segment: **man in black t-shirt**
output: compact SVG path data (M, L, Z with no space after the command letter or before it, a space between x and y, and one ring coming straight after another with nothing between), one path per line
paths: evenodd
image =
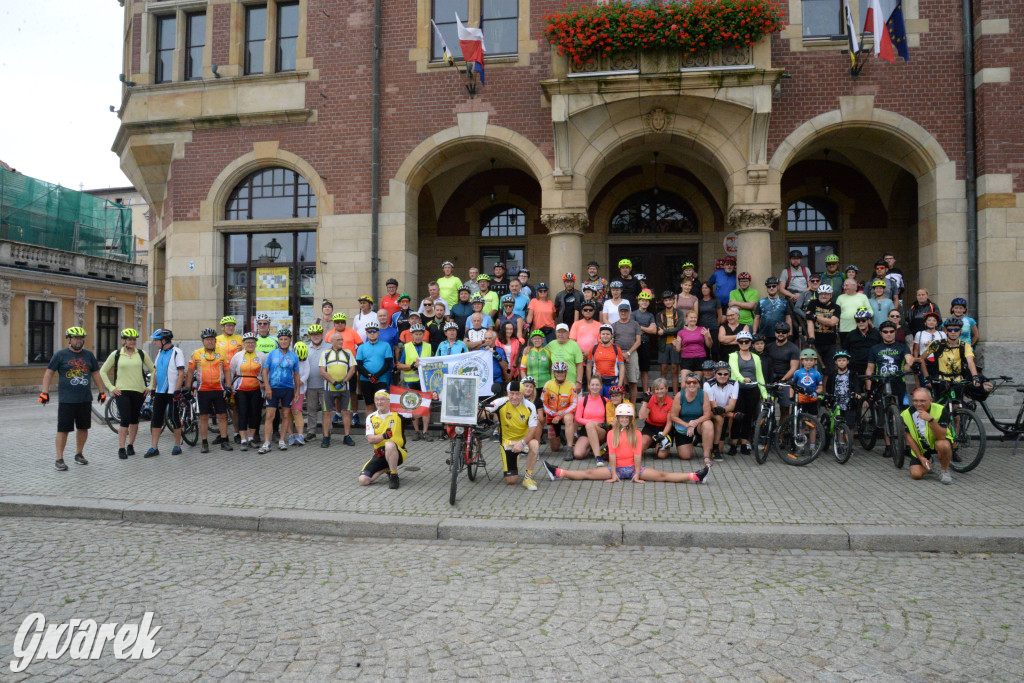
M490 291L494 291L497 295L499 299L509 292L509 280L506 276L505 264L499 261L494 263L493 268L493 274L490 280Z
M564 290L556 295L554 302L556 309L556 322L563 323L571 327L580 317L580 313L583 300L583 296L575 287L576 275L568 271L563 277Z
M775 340L766 343L764 354L768 361L773 383L789 383L799 366L800 348L789 340L790 326L781 321L774 326ZM782 409L783 416L787 415L790 402L789 391L783 391L779 396L779 404Z
M895 341L896 325L889 321L884 321L878 326L882 341L870 350L866 375L891 378L892 391L897 400L897 404L902 410L903 401L906 395L906 387L903 373L909 369L913 362L913 356L905 343ZM870 380L865 383L865 389L872 389L872 384ZM888 435L885 440L888 446Z
M849 352L851 357L850 364L850 371L853 376L854 386L858 392L862 382L856 378L865 375L871 350L877 345L882 343L882 339L878 331L871 326L872 315L870 311L859 311L855 314L856 328L847 335L845 342L845 350Z
M88 462L82 454L91 424L91 405L93 398L90 382L90 377L100 391L99 399L102 404L106 399L99 372L100 366L92 353L84 348L86 332L82 327L71 327L65 332L69 347L57 351L52 357L44 374L39 399L40 404L45 405L49 402L49 386L55 373L58 377L58 413L55 468L65 472L68 468L64 461L63 455L69 433L76 430L76 448L75 463L86 466Z
M825 370L829 375L833 370L833 357L838 339L838 330L840 311L839 307L832 302L832 287L823 283L817 290L817 297L808 301L805 307L807 321L808 345L817 349L819 358L825 363Z

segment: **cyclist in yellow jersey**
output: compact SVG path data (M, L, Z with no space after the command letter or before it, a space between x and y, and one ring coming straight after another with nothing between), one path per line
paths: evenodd
M364 486L371 484L387 469L390 489L399 489L398 466L404 463L407 455L400 416L390 410L390 394L388 390L380 389L374 395L374 403L377 410L367 416L365 433L368 443L375 448L373 455L364 465L358 479L359 483Z
M577 403L577 394L574 383L568 381L568 364L563 361L557 361L552 366L554 377L543 386L542 393L542 403L545 415L548 434L548 442L552 452L559 452L561 448L561 439L563 431L570 452L573 447L575 432L574 414Z
M524 401L520 382L515 380L507 385L507 397L500 398L488 405L484 410L489 414L498 414L500 440L499 449L501 455L503 472L506 484L513 485L518 482L518 456L523 453L527 453L526 469L522 485L530 491L537 491L537 486L532 474L538 458L539 446L537 439L531 437L531 432L538 424L535 406L530 402Z
M219 322L223 333L216 337L216 350L226 359L229 364L234 355L243 348L243 336L235 333L237 322L233 316L223 316ZM227 399L228 407L232 413L232 417L235 428L235 443L241 443L241 437L238 429L239 421L238 407L233 395ZM214 443L218 443L225 437L221 434Z

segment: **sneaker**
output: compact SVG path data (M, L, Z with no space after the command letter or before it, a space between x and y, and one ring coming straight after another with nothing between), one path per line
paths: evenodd
M156 448L149 448L146 452L143 457L148 458L154 457L159 455L159 450ZM178 449L180 454L180 446Z
M352 426L362 426L362 422L358 413L353 413L351 423ZM336 414L334 419L338 424L342 424L342 417Z
M544 466L548 476L550 480L554 481L557 477L556 474L557 468L549 462L544 461Z
M354 441L350 435L345 435L343 439L343 444L347 446L355 446L355 442Z
M224 440L225 440L223 436L218 435L213 442L213 445L218 445L224 442Z
M417 431L413 431L411 438L412 441L420 441L422 438L421 433Z
M731 444L727 452L728 456L735 456L737 453L737 445L735 444Z
M233 451L234 449L231 444L230 439L226 439L221 442L220 446L221 450L226 451Z
M423 432L421 435L421 439L422 441L430 443L434 441L434 438L427 433L428 432Z
M136 454L134 449L133 444L130 444L126 445L126 452L127 456L133 456Z
M80 452L74 456L74 460L77 464L82 465L88 465L88 462L84 456Z
M69 469L64 460L63 459L59 459L55 461L55 469L58 471L66 471Z
M399 477L398 473L389 473L389 489L395 490L399 489L400 484Z
M724 461L724 457L719 450L716 449L712 451L711 456L712 461Z
M947 470L941 472L940 478L940 482L945 485L949 485L953 483L951 473Z
M594 459L594 467L606 467L607 465L606 461L599 457Z
M288 436L287 440L287 444L292 447L296 443L294 434Z
M271 447L270 442L264 442L262 446L259 448L258 453L263 454L269 453Z
M247 441L241 441L239 448L240 452L247 452L249 449L249 442Z
M285 442L284 440L279 440L278 447L280 451L284 451L288 450L288 446Z
M201 453L209 453L209 444L207 440L203 440L201 444Z
M235 444L241 444L242 442L241 436L239 432L234 435L234 440Z
M323 448L328 448L330 445L330 437L326 436L321 439L320 447Z
M182 453L182 449L180 445L176 445L172 447L171 455L181 455Z
M572 449L569 449L565 456L563 456L563 461L566 462L571 462L574 458Z
M744 455L749 455L752 453L748 444L742 444L740 448L740 453Z
M536 491L538 488L534 479L529 475L525 475L521 485L529 491Z
M295 434L294 437L294 445L301 446L305 445L305 436L302 434Z
M704 466L703 468L695 472L697 479L697 483L703 483L710 472L710 468L708 466Z
M123 460L128 458L127 453L125 448L119 448L118 451L118 458ZM63 460L59 461L63 463Z

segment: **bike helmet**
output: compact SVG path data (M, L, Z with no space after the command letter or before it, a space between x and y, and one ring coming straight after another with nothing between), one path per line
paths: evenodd
M463 284L459 287L457 291L459 292L463 292L463 291L467 292L471 292L471 290L468 285Z
M397 287L400 283L394 278L390 278L386 280L385 285L394 285Z
M277 335L280 339L280 337L292 337L292 330L288 327L281 327L278 331Z
M204 328L200 334L201 339L211 338L215 338L217 336L215 330L211 328Z
M365 325L363 329L367 331L372 330L379 331L380 327L378 321L374 320L369 320Z
M610 289L623 289L623 284L620 280L615 280L611 282L608 285Z
M694 270L695 266L693 262L686 261L688 262L683 263L682 268L684 270L689 269Z
M371 306L374 302L374 301L372 297L368 295L363 295L359 297L358 296L357 302L364 302L364 301L371 304Z
M888 269L888 264L883 260L878 260L874 265L875 268L883 268Z
M294 345L294 351L300 360L305 360L308 356L309 351L308 347L305 342L299 341Z
M628 259L621 259L617 264L619 268L627 267L632 268L632 262Z
M332 322L347 321L347 315L342 312L337 312L333 314L332 318Z
M425 332L426 330L425 326L419 323L410 325L410 333L415 332Z
M890 320L886 320L880 323L878 327L879 331L882 331L888 329L897 330L897 325Z
M568 281L575 281L576 277L574 273L570 272L567 272L562 275L562 278L563 282Z
M851 271L851 270L855 272L855 273L859 273L859 268L855 265L850 264L852 265L849 265L845 268L844 273Z
M671 447L672 443L670 439L662 433L658 433L654 440L657 445L657 450L667 450Z
M553 363L551 367L552 372L568 372L568 364L563 361L558 361Z
M541 330L533 330L529 335L531 339L535 337L539 337L544 338L545 336L544 332Z
M823 284L818 287L817 292L819 294L832 294L833 290L832 286L828 284Z
M947 329L951 327L962 328L963 326L963 319L956 317L947 317L943 322L943 327Z
M169 341L173 338L173 334L171 330L167 329L160 328L155 331L151 334L151 339L162 341Z
M853 357L845 350L838 350L833 356L833 360L840 358L845 358L849 360Z
M775 325L774 331L777 333L783 333L788 334L791 328L786 322L780 322Z
M860 307L855 311L854 318L856 320L870 320L873 316L871 309L864 307Z
M941 325L943 319L940 314L934 311L929 311L922 316L922 321L930 317L934 317Z
M484 297L478 293L473 295L470 300L471 304L476 304L478 303L482 305L485 301Z
M454 263L448 260L444 260L441 265L442 269L444 266L450 266L454 268Z
M839 257L835 254L829 254L825 259L825 263L839 263Z
M756 332L758 333L753 334L752 341L754 342L761 341L765 341L765 337L764 336L761 332Z
M951 313L952 311L952 307L957 305L962 306L966 309L968 305L967 299L960 297L956 297L951 302Z
M764 282L765 286L775 286L779 285L779 279L773 276L769 276Z
M789 258L797 258L795 257L803 258L803 254L800 250L794 249L789 252Z
M446 332L453 329L458 330L460 326L456 323L452 321L446 323L443 327L443 331Z
M535 388L537 383L535 378L529 375L527 375L520 380L520 384L532 384Z
M884 280L880 279L876 279L871 283L871 287L873 288L878 287L887 287L887 283Z
M539 282L536 287L536 291L547 291L549 290L549 286L544 282Z
M737 343L743 340L753 341L753 335L749 331L745 330L741 330L741 331L737 333L736 338Z
M254 332L249 332L243 333L242 337L243 341L253 340L254 341L258 339L258 335Z
M806 358L810 358L817 359L818 355L815 349L811 348L801 350L800 357L802 359Z
M676 295L673 291L669 290L663 290L662 295L662 299L671 299L675 300Z
M647 289L643 289L638 295L638 299L653 300L653 295L651 291Z
M84 328L75 326L67 329L65 335L66 338L79 337L83 338L87 336L87 334Z
M219 324L223 326L229 324L237 324L237 320L232 316L225 316L220 319Z
M314 323L307 328L307 333L311 335L320 333L323 334L323 327L319 324Z
M396 300L397 302L401 302L403 299L407 301L411 301L411 296L407 293L401 293ZM372 304L372 299L371 302Z
M745 271L739 273L737 277L737 281L741 280L745 280L750 281L752 278L750 273Z
M726 369L727 370L731 370L728 362L724 361L718 361L715 365L716 370Z
M138 339L139 335L138 331L132 328L127 328L121 331L121 339ZM212 336L216 336L215 334Z
M477 282L484 280L490 282L492 278L487 274L480 274L477 278Z
M702 370L706 371L710 370L714 370L716 366L716 361L708 359L703 362L702 366Z
M620 385L616 384L610 386L608 391L609 395L614 394L625 394L625 388Z
M502 305L506 305L510 304L514 305L516 300L516 296L508 294L501 298Z
M646 281L647 279L646 275L641 273L636 273L632 275L635 280L643 281Z
M264 312L256 315L255 319L257 323L262 322L270 322L270 315Z
M615 417L623 416L634 417L634 409L632 405L627 403L624 403L617 406L615 410Z
M611 325L607 324L602 324L599 328L599 334L604 331L608 331L614 334L614 329Z

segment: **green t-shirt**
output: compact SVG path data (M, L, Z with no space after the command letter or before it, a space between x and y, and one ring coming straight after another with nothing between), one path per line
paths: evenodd
M548 348L542 347L538 349L531 346L528 351L523 354L523 361L521 365L525 366L527 374L537 380L536 385L542 387L552 378L550 367L553 362L551 352Z
M454 276L440 277L437 281L439 286L440 296L448 303L449 307L454 306L458 301L458 288L462 285L462 281L458 278Z
M269 335L266 337L257 337L255 350L267 354L278 348L278 343L275 337Z
M552 363L561 361L567 363L568 367L567 380L575 384L577 381L577 364L583 363L583 354L577 342L573 340L568 340L565 344L561 344L558 340L549 343L545 348L550 351L551 355Z
M481 296L484 300L483 313L490 315L492 319L496 319L496 315L493 311L501 311L500 303L500 299L497 293L492 290Z
M759 298L758 290L751 288L744 290L737 289L732 290L729 296L729 301L746 302L757 302ZM753 325L754 319L753 310L739 308L739 323L743 325Z

